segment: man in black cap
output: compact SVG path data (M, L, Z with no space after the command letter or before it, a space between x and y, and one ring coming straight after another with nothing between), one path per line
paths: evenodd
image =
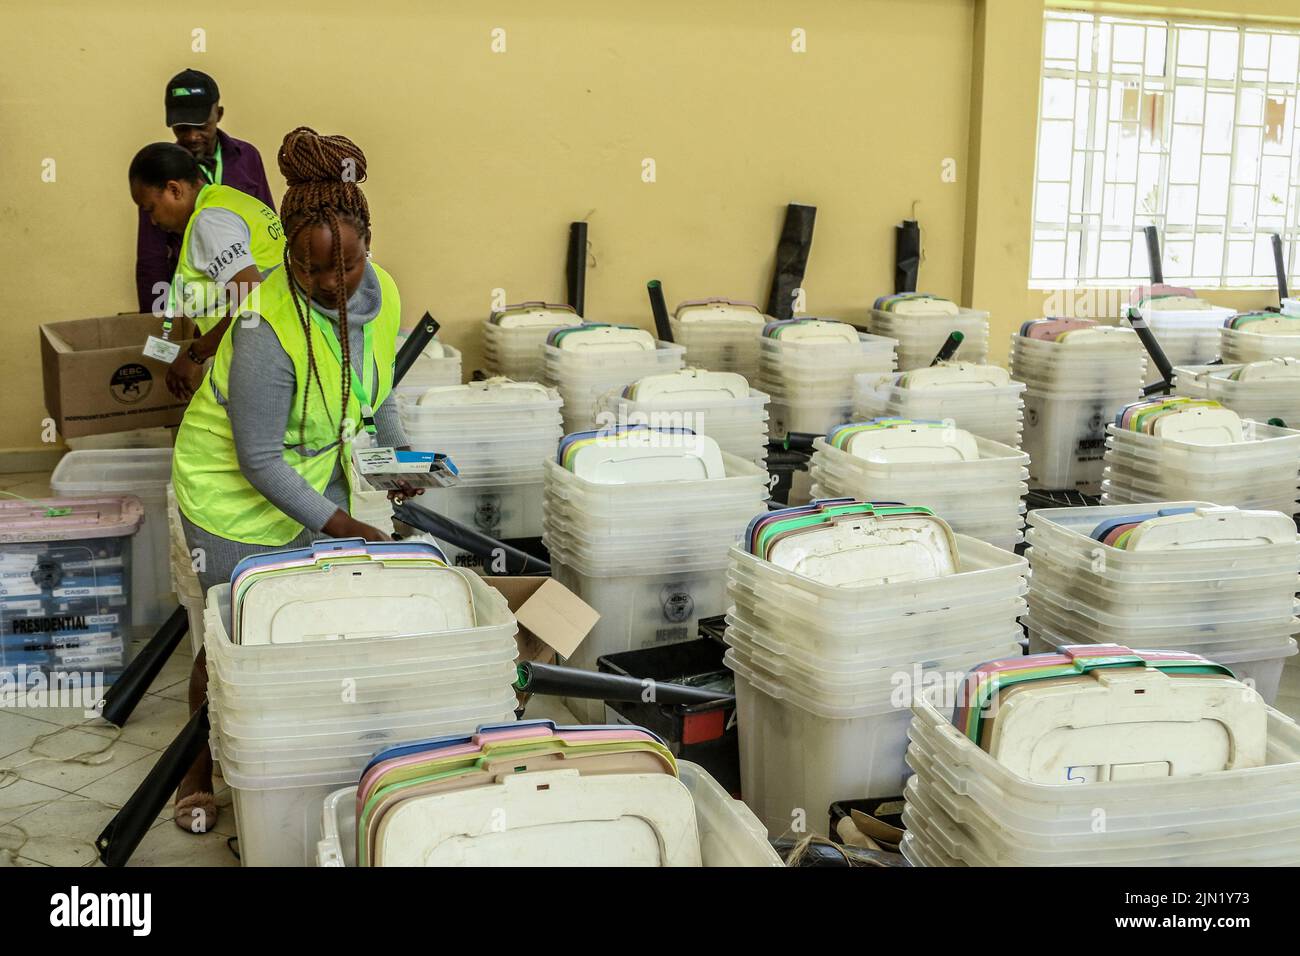
M168 82L164 96L166 125L171 128L177 143L194 154L208 182L230 186L255 197L274 209L274 204L260 154L252 144L233 138L217 127L225 111L219 101L219 90L215 80L200 71L184 70ZM136 277L139 311L151 312L166 302L166 292L175 271L182 237L151 224L147 214L141 211L138 231Z

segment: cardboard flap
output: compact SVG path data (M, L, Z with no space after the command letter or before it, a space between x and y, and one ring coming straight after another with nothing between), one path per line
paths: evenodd
M548 577L523 576L519 577L489 577L484 579L505 597L519 624L520 660L541 660L550 650L566 657L571 656L599 619L600 614L562 585Z

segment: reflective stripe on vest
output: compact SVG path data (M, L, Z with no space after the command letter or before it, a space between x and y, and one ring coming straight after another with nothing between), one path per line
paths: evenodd
M211 369L189 404L176 438L172 479L180 509L191 522L222 538L259 545L283 545L294 539L304 528L265 498L242 476L224 400L229 393L229 370L239 330L234 328L221 341ZM312 336L312 353L319 376L306 385L310 366L306 338L292 299L286 269L274 271L244 302L240 313L254 313L270 325L295 368L295 393L283 436L284 460L317 492L323 494L342 456L345 476L350 483L351 439L340 445L341 367L314 321L308 323ZM391 391L400 317L400 298L394 282L384 270L372 265L381 286L381 309L372 321L374 358L377 369L375 404L377 408ZM352 432L360 428L361 407L354 393L350 397L346 417L352 421ZM301 418L305 389L307 393L307 417ZM299 305L307 308L299 292Z
M248 227L251 238L251 254L260 273L264 274L283 263L285 240L282 226L276 212L256 198L229 186L207 184L201 188L196 198L194 210L184 232L171 292L173 313L193 317L201 334L208 331L221 319L223 295L212 277L192 264L190 254L190 240L194 224L200 212L208 208L225 208L238 215Z

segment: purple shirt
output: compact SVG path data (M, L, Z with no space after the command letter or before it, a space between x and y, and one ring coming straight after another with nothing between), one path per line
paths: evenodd
M182 237L153 225L141 209L139 213L136 271L136 280L139 312L151 313L160 294L155 287L159 283L169 285L176 270ZM253 145L229 136L219 128L217 133L222 159L222 184L232 187L255 197L274 209L274 203L260 155Z

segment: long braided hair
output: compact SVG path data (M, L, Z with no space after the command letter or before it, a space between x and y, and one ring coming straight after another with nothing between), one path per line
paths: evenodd
M345 136L324 136L305 126L292 130L284 138L276 160L288 187L282 200L280 217L286 231L284 264L292 298L307 344L309 368L300 416L299 441L304 444L304 432L313 375L324 403L325 397L315 359L309 301L294 282L290 266L291 248L303 232L323 223L329 227L332 238L332 256L336 277L342 399L339 420L340 455L347 436L347 411L351 394L351 363L344 262L340 225L344 220L352 224L365 240L370 234L370 218L367 200L358 184L366 179L366 157L360 148Z

